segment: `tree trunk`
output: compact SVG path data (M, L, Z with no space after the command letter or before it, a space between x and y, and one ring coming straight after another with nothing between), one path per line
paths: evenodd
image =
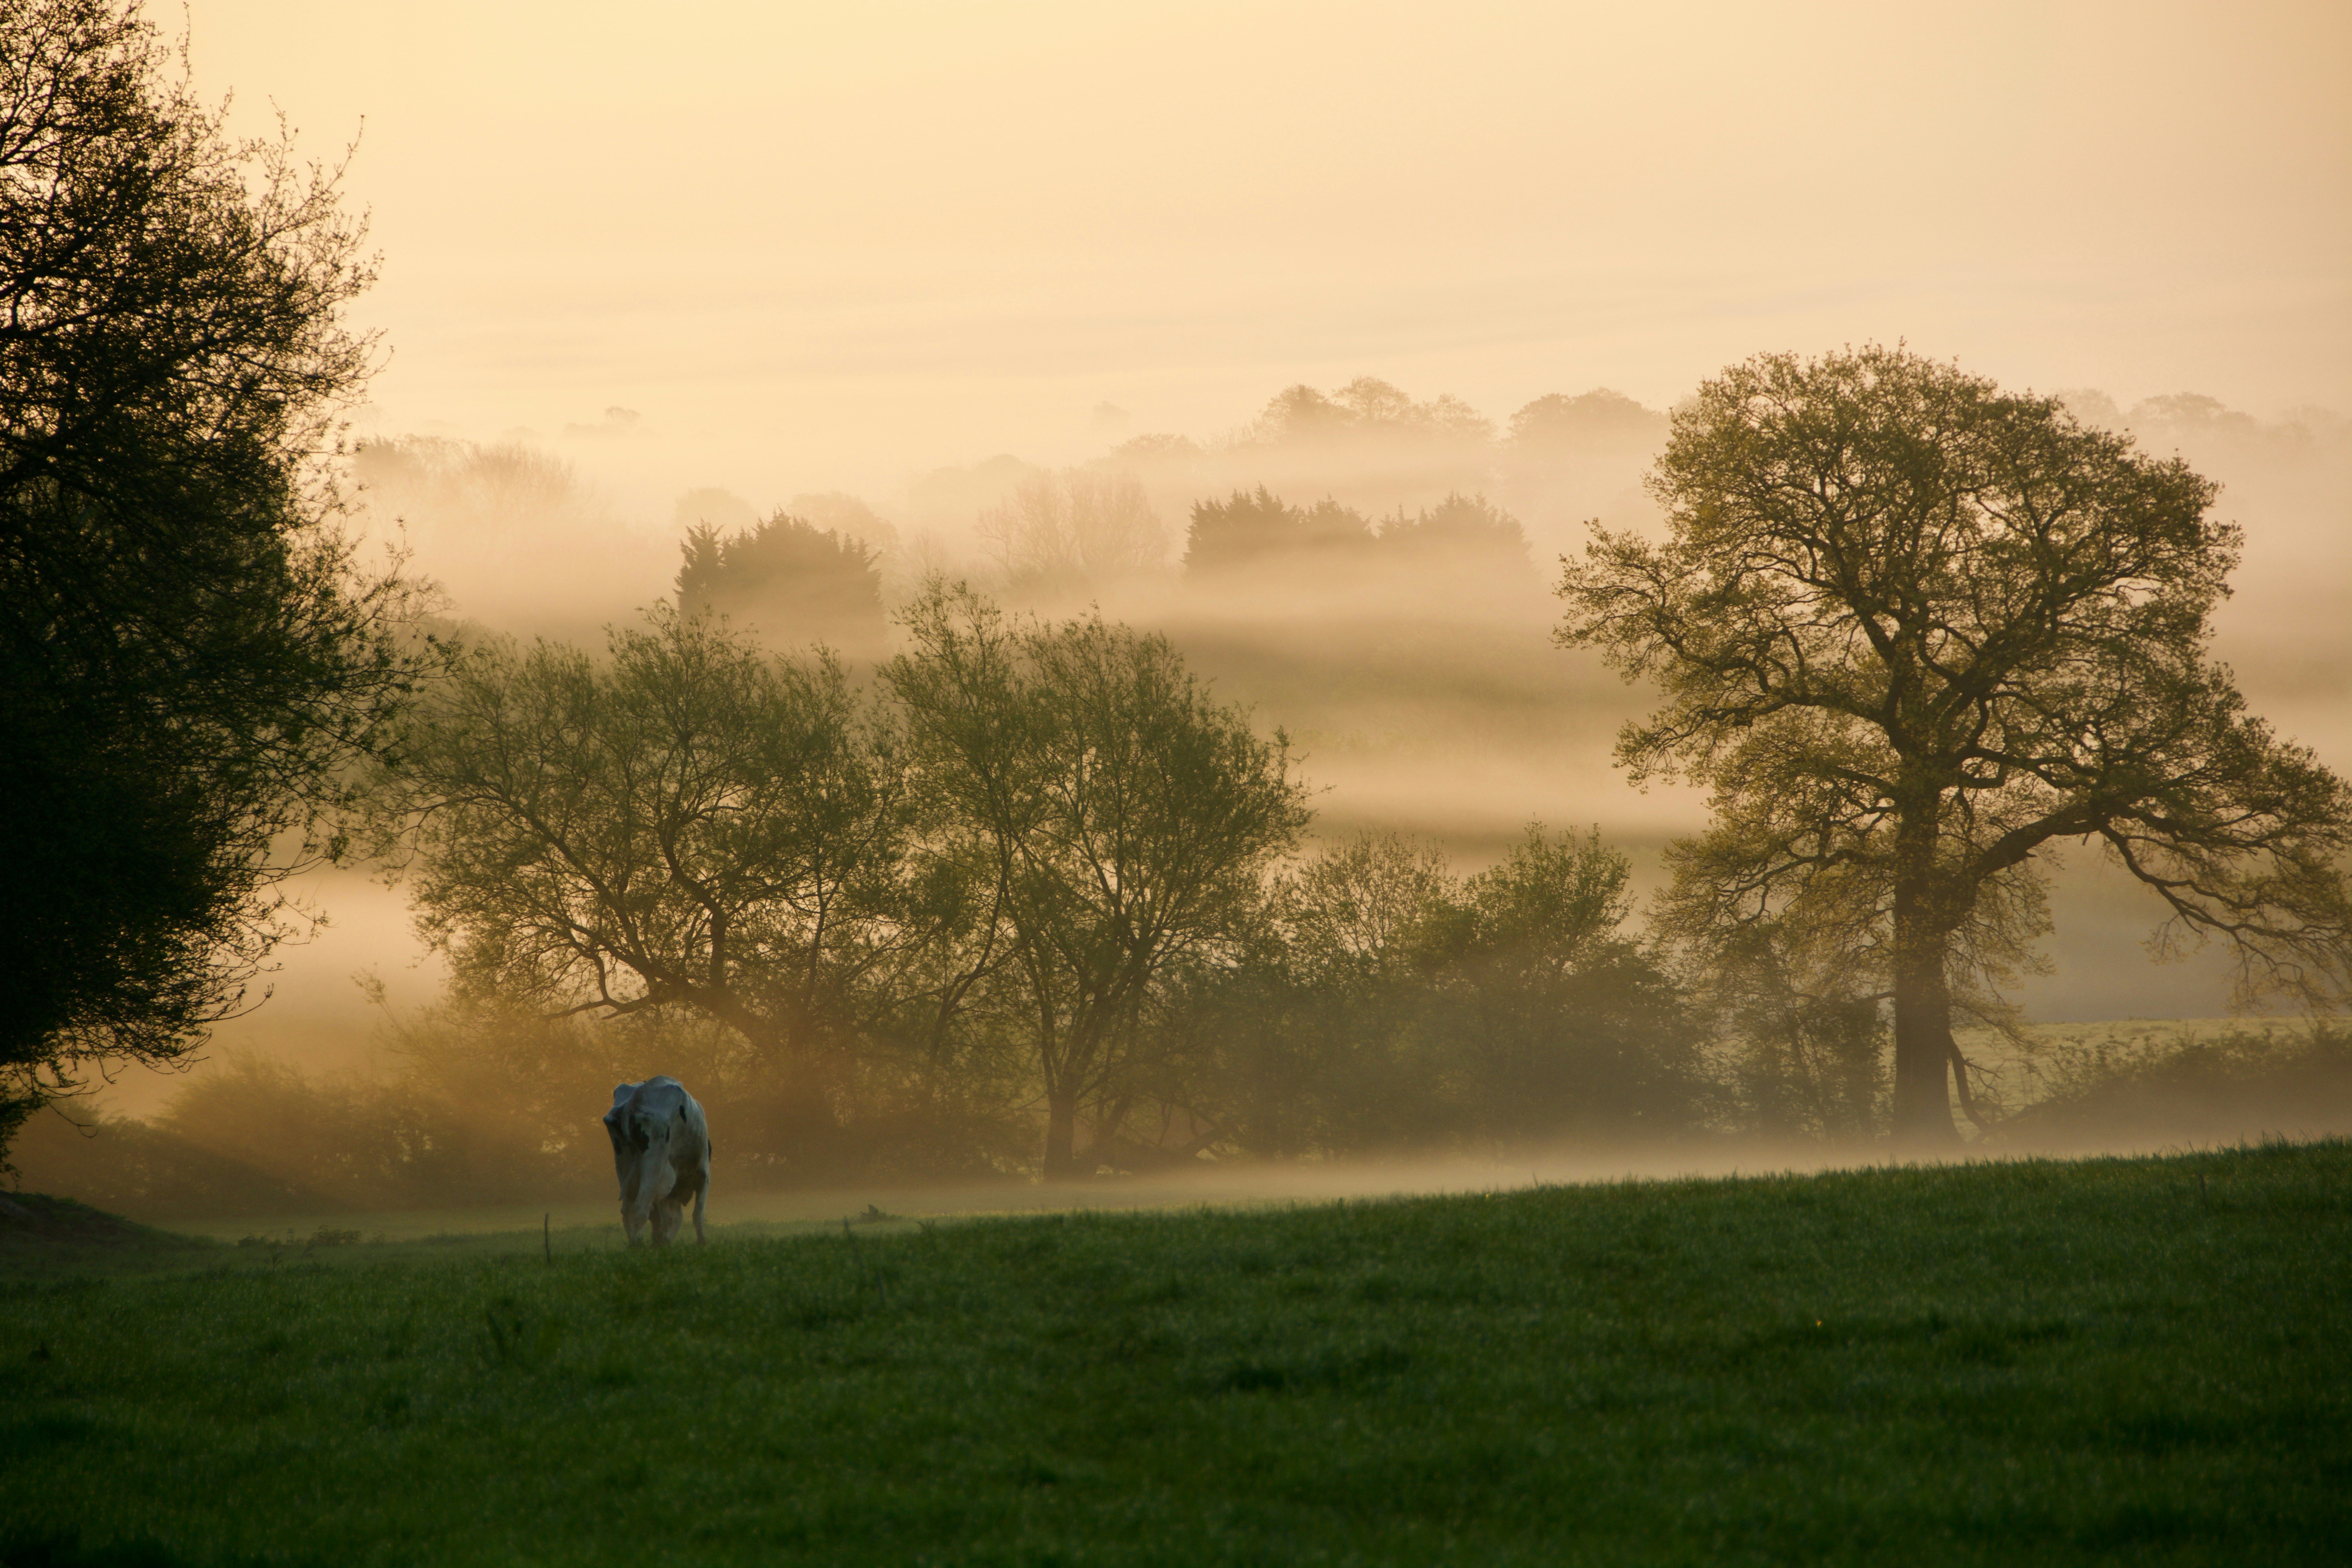
M1076 1100L1075 1094L1048 1092L1048 1121L1042 1173L1047 1181L1077 1179L1081 1174L1074 1151Z
M1891 1131L1895 1143L1929 1148L1958 1142L1949 1098L1950 1001L1945 966L1948 928L1937 900L1933 871L1934 833L1931 817L1923 832L1908 813L1897 829L1893 942L1895 1066Z

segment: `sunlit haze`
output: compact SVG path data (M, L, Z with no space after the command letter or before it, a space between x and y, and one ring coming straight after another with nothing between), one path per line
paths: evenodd
M2191 389L2259 414L2352 403L2352 18L2335 5L942 5L641 6L223 4L189 8L195 79L256 121L275 104L322 156L365 131L349 190L373 216L383 279L362 309L394 353L375 390L383 427L554 436L621 405L644 416L626 472L655 503L670 463L766 500L800 489L887 489L914 468L1013 452L1063 462L1098 452L1097 404L1127 409L1134 430L1211 434L1246 418L1276 386L1370 374L1503 415L1538 394L1607 384L1657 407L1753 352L1897 339L2014 386L2100 386L2122 401Z
M1065 469L1141 435L1181 435L1214 450L1286 387L1377 377L1423 401L1449 395L1500 426L1534 397L1608 388L1664 411L1724 366L1757 353L1895 341L2019 390L2103 395L2116 412L2184 392L2218 400L2252 436L2139 425L2222 479L2248 551L2222 640L2258 710L2347 767L2352 477L2352 11L2336 5L504 5L193 0L184 16L194 83L257 133L280 111L320 160L358 142L343 188L371 216L382 276L353 320L381 332L384 359L353 435L512 445L549 458L555 488L528 517L404 511L418 568L446 583L453 612L500 628L582 637L670 592L688 492L724 491L761 515L800 496L854 495L897 529L893 572L978 560L988 458ZM1559 703L1558 723L1318 700L1297 711L1250 688L1262 720L1298 731L1326 827L1385 824L1430 834L1475 866L1529 818L1605 826L1654 878L1656 845L1698 822L1695 795L1629 791L1609 765L1609 735L1642 698L1541 637L1556 608L1531 576L1526 603L1495 618L1524 645L1507 697ZM220 1037L275 1044L365 1035L353 971L377 970L405 1005L432 997L399 896L349 872L309 885L337 925L289 960L277 1002ZM2043 1017L2218 1013L2213 967L2151 971L2137 945L2154 911L2087 873L2058 889L2060 974L2026 992ZM1541 575L1592 514L1640 523L1642 450L1518 508ZM1158 480L1150 500L1179 552L1191 494Z

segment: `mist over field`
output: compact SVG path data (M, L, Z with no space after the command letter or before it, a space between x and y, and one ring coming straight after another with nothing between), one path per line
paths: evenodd
M2352 26L2336 7L2000 6L1895 16L1857 5L1769 19L1735 6L1666 7L1639 16L1486 5L1435 17L1410 6L865 7L833 17L711 5L655 31L616 6L326 14L247 0L190 9L193 77L247 117L282 110L321 156L359 135L347 188L371 211L383 278L355 311L390 354L344 433L352 521L438 584L443 631L590 647L679 596L695 556L787 516L871 555L887 614L941 575L1047 618L1086 611L1160 633L1264 734L1284 733L1312 795L1311 847L1366 831L1407 833L1465 875L1501 862L1531 822L1600 837L1631 858L1637 897L1658 888L1663 846L1706 820L1697 790L1627 784L1610 749L1655 693L1554 642L1560 564L1602 529L1663 531L1646 479L1676 408L1721 367L1761 352L1895 342L2066 407L2215 479L2246 543L2213 647L2275 731L2352 769L2352 113L2336 79ZM108 1114L159 1118L194 1086L280 1071L387 1083L450 975L415 933L408 886L351 865L293 884L327 923L280 956L268 1003L221 1026L191 1074L128 1071L99 1099ZM2230 997L2221 954L2149 963L2155 902L2087 847L2060 860L2047 973L2013 992L2036 1026L2223 1018ZM1259 499L1360 523L1379 552L1290 573L1221 573L1203 563L1202 511ZM732 620L778 652L829 643L864 689L906 633L742 606ZM1551 1169L1582 1175L1672 1157L1561 1149Z
M375 527L395 519L461 637L549 637L599 648L607 627L637 624L646 605L675 598L685 542L698 526L740 532L780 510L829 528L873 551L891 610L930 572L965 578L1026 611L1051 616L1087 607L1167 633L1220 694L1247 703L1261 731L1285 730L1316 795L1312 843L1336 843L1357 830L1403 831L1442 850L1464 871L1492 864L1530 820L1601 832L1632 855L1646 892L1664 841L1704 824L1704 800L1686 786L1629 787L1609 755L1616 731L1653 700L1587 655L1552 647L1558 558L1581 549L1587 522L1654 531L1659 517L1641 481L1666 428L1666 415L1605 389L1580 389L1495 416L1422 400L1368 375L1323 394L1294 383L1221 437L1146 432L1059 469L1006 454L960 467L923 468L898 491L800 490L752 500L684 472L653 518L626 516L626 437L477 443L436 437L372 437L354 461L359 513ZM2218 653L2235 667L2256 710L2340 766L2352 759L2352 638L2328 636L2334 584L2352 574L2352 533L2329 527L2352 480L2352 425L2320 409L2264 421L2194 394L2147 400L2127 411L2095 389L2074 389L2069 406L2159 451L2177 450L2225 484L2223 508L2247 524L2247 560L2221 622ZM253 1053L315 1073L383 1073L402 1017L436 1001L447 973L413 932L405 889L359 867L317 873L299 890L330 916L315 942L288 950L269 1004L217 1029L212 1073ZM2029 1017L2061 1043L2105 1037L2063 1026L2112 1019L2183 1019L2188 1038L2226 1034L2227 971L2220 952L2156 966L2140 948L2158 914L2143 891L2088 848L2068 862L2054 889L2053 973L2019 987ZM1260 488L1299 500L1337 500L1378 524L1475 494L1518 521L1527 543L1481 559L1339 569L1277 579L1221 579L1185 568L1192 506ZM1139 495L1143 525L1124 553L1090 570L1016 532L1020 515L1066 504L1073 487ZM1313 1179L1299 1193L1372 1190L1391 1180L1443 1189L1475 1186L1496 1174L1441 1161ZM1691 1153L1596 1152L1568 1144L1529 1164L1533 1181L1622 1169L1693 1169ZM1750 1144L1699 1161L1709 1168L1803 1167L1850 1157L1803 1145ZM139 1073L107 1098L116 1114L160 1110L185 1079ZM865 670L904 641L894 626L882 641L850 649ZM805 645L751 616L768 645L798 653ZM1232 1178L1262 1196L1274 1176Z

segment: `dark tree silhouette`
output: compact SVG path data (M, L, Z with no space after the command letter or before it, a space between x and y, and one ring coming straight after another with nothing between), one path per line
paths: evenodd
M1950 1140L1953 1069L1969 1110L1968 1079L1949 1027L1955 1008L1982 1002L2046 927L2038 867L2063 840L2094 841L2163 902L2158 951L2220 937L2236 950L2242 998L2278 992L2314 1005L2341 1002L2352 979L2352 792L2304 749L2275 739L2210 656L2210 615L2238 557L2239 530L2208 515L2217 488L2179 461L2146 457L2126 437L2082 426L2057 399L2019 395L1900 350L1874 347L1809 362L1773 354L1728 369L1680 411L1650 484L1672 526L1666 543L1602 531L1564 579L1563 645L1601 647L1625 673L1659 680L1665 705L1622 734L1618 755L1637 777L1677 769L1713 787L1714 826L1672 847L1668 927L1704 943L1757 931L1893 1004L1895 1130L1901 1138Z
M1227 500L1203 500L1192 506L1185 568L1189 577L1208 579L1250 570L1279 558L1328 563L1364 559L1375 541L1369 521L1360 514L1328 499L1308 508L1287 505L1261 484L1254 492L1234 491Z
M340 308L372 280L359 224L339 210L336 170L300 167L287 140L239 147L179 83L170 54L133 5L101 0L26 0L0 21L0 931L13 971L0 995L0 1143L31 1109L119 1060L173 1061L233 1009L288 925L272 883L336 844L329 826L352 756L373 746L415 670L390 640L408 605L397 576L361 577L320 452L333 447L333 414L367 377L371 345L340 325Z
M873 657L881 647L884 621L877 553L862 541L780 511L754 528L728 536L708 524L697 525L681 545L684 561L676 581L678 607L685 615L719 614L754 629L773 645L820 643L856 657Z
M1524 569L1529 565L1528 544L1519 521L1481 495L1465 496L1454 491L1433 509L1423 509L1408 517L1402 509L1381 522L1379 539L1382 552L1420 564L1443 562L1481 566L1507 563Z

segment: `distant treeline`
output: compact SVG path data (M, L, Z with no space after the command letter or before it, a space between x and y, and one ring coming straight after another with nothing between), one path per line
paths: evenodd
M1138 576L1180 570L1188 582L1223 589L1259 583L1328 594L1389 584L1523 586L1534 574L1526 529L1497 495L1549 512L1625 492L1637 463L1665 437L1666 417L1609 390L1534 399L1502 428L1450 395L1422 403L1378 378L1361 377L1328 394L1300 384L1276 395L1251 425L1226 441L1204 445L1175 434L1135 437L1090 464L1055 471L1002 457L969 469L940 469L911 487L909 507L934 524L971 530L992 581L1020 601L1051 603ZM796 496L763 518L729 491L703 489L681 497L677 509L685 558L674 587L681 610L721 612L777 647L823 641L856 660L877 657L886 643L885 605L945 560L914 561L899 529L856 497L833 492ZM451 457L442 445L416 441L368 449L362 466L373 482L430 499ZM481 454L485 485L502 499L512 489L519 456L495 447Z
M1317 591L1389 587L1426 602L1434 589L1524 586L1533 573L1528 542L1519 521L1479 494L1448 493L1435 505L1374 518L1328 497L1311 505L1291 504L1261 485L1193 503L1181 567L1186 582L1221 589L1257 584L1301 597ZM847 530L781 510L731 533L700 521L689 527L675 586L676 604L687 615L717 614L775 643L819 643L857 659L876 658L887 643L884 580L878 551ZM1001 506L982 514L981 530L1003 581L1018 595L1048 596L1160 568L1164 532L1135 479L1076 472L1025 480Z
M865 499L837 491L798 493L765 511L721 488L696 488L678 497L671 520L688 552L675 587L685 609L719 608L778 647L824 640L855 660L876 657L887 641L884 605L908 597L929 572L982 573L1021 602L1068 604L1130 578L1171 572L1227 589L1260 581L1324 594L1437 575L1441 587L1532 580L1529 542L1552 548L1590 518L1621 527L1652 513L1641 476L1669 434L1669 416L1606 388L1535 397L1500 422L1446 395L1422 401L1374 376L1327 390L1297 384L1274 395L1255 416L1218 439L1157 432L1124 439L1087 463L1055 470L1006 455L919 475L885 517ZM467 616L510 629L599 626L679 565L672 543L621 523L564 461L524 447L414 437L372 441L359 450L352 473L383 512L402 517ZM2343 447L2344 422L2315 412L2270 425L2195 395L2151 398L2127 410L2085 388L2063 397L2088 423L2137 431L2152 449L2173 445L2274 468ZM1465 502L1496 531L1448 535Z

